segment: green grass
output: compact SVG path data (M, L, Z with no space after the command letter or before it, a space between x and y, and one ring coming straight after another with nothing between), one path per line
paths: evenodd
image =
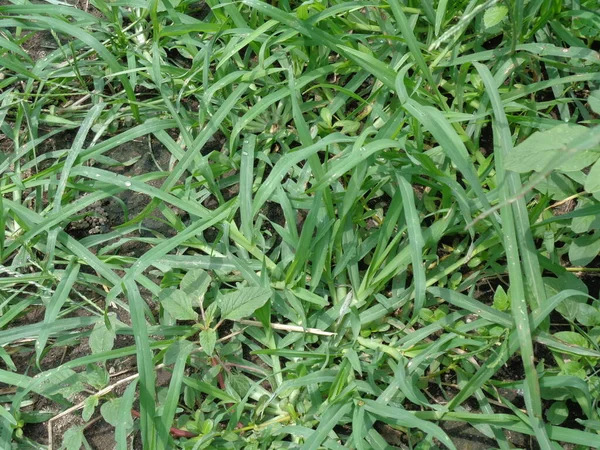
M0 449L77 449L105 445L151 449L455 449L465 445L447 425L464 422L483 448L594 449L600 439L600 308L597 277L600 248L600 19L595 1L371 1L190 1L110 2L91 0L76 7L54 1L39 5L20 0L0 7L0 379ZM103 445L93 441L88 427L103 422Z

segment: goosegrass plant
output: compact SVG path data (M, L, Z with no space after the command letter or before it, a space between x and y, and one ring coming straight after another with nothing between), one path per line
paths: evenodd
M276 448L322 449L461 448L447 423L461 422L495 448L595 448L600 440L600 311L598 293L600 169L600 17L595 0L345 1L106 1L33 3L17 0L0 5L0 270L1 448L92 448L86 427L101 420L109 424L106 437L120 449L243 449ZM77 234L73 224L98 221L108 203L114 204L107 226ZM141 165L137 149L152 156L153 169ZM133 359L128 372L114 369ZM156 148L168 156L155 159Z

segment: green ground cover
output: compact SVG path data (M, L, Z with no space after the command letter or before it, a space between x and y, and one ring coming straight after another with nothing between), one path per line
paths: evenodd
M600 17L597 0L521 0L291 1L91 0L74 4L53 0L40 3L17 0L0 3L0 448L302 449L466 448L448 425L461 422L478 448L589 449L600 443L600 258ZM89 430L102 424L104 446L93 442Z

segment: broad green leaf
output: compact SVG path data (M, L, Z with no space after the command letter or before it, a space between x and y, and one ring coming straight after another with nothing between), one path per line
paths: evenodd
M174 318L178 320L197 320L198 316L196 312L193 309L192 304L192 300L184 291L177 289L170 288L162 291L159 297L159 301L167 312Z
M171 365L176 363L181 357L181 355L189 355L192 350L193 352L195 345L191 341L184 339L178 339L170 345L166 351L163 361L165 365Z
M508 8L505 6L495 6L486 10L483 18L484 24L486 28L490 28L496 25L502 21L506 16L508 12Z
M331 128L332 126L332 120L333 116L329 108L325 107L323 107L320 112L320 116L328 127Z
M116 336L115 328L116 322L116 315L112 313L107 316L111 326L109 330L104 320L96 323L89 337L89 345L92 352L94 354L112 350Z
M34 378L34 383L39 383L39 388L35 391L47 396L59 394L66 398L70 398L85 389L82 380L82 375L70 369L60 369L57 371L52 371L41 373Z
M588 38L597 38L600 34L600 18L596 12L591 10L588 11L576 9L572 11L568 11L573 19L572 26L574 30L583 37ZM588 4L595 6L592 2Z
M563 200L577 193L581 186L561 173L555 171L535 185L535 189L555 200Z
M596 233L592 235L586 235L576 238L572 243L569 249L569 259L574 266L586 266L596 258L600 252L600 236Z
M562 332L557 332L552 335L561 341L570 345L574 345L586 348L589 348L589 344L587 340L580 334L576 332L568 331L560 331Z
M576 320L580 323L585 326L591 326L600 325L600 310L594 306L590 305L586 303L581 303L577 304L578 310L576 314Z
M121 405L122 399L120 398L115 398L106 402L101 406L100 411L102 416L107 423L116 427L122 419L119 414L119 409ZM127 428L133 427L133 419L130 414L126 419L127 424Z
M594 163L586 177L586 180L584 186L585 191L590 193L594 193L600 190L600 159Z
M221 311L221 318L229 320L238 320L242 318L250 316L255 310L261 307L270 299L272 293L270 288L254 287L248 287L246 288L241 288L233 292L228 293L222 296L218 301L219 307Z
M216 339L217 335L214 329L208 328L210 329L202 330L199 334L199 341L202 348L207 355L212 356L215 347Z
M567 319L572 321L576 320L577 315L579 312L579 306L583 300L581 300L577 297L567 298L558 308L557 306L556 310Z
M571 376L547 376L541 379L541 385L543 388L543 398L547 399L556 400L576 399L585 415L589 417L593 416L593 399L590 390L590 384L587 380L585 382L582 378ZM591 382L594 377L590 377L589 380Z
M237 434L232 431L226 431L222 436L223 439L228 442L231 443L238 441L240 439L238 434Z
M590 128L580 125L562 124L547 130L536 132L512 150L508 155L506 161L506 169L521 173L532 171L542 171L555 168L567 172L580 170L596 162L600 157L599 149L597 143L591 147L573 151L582 139L589 137Z
M586 284L580 279L570 272L564 272L559 278L550 278L548 277L543 279L547 294L548 297L550 297L569 290L579 291L585 294L589 293ZM585 295L580 296L572 296L567 298L560 304L555 309L566 318L572 321L574 321L578 311L578 304L587 301Z
M63 441L61 446L59 450L80 450L85 438L83 432L85 426L72 426L64 433L63 437Z
M84 405L82 413L82 417L85 422L89 421L93 414L94 414L96 406L98 405L99 401L98 397L94 396L90 396L84 401Z
M590 199L579 199L577 208L572 213L578 214L582 214L572 218L570 229L576 234L585 233L595 229L600 229L600 214L594 213L594 208L600 208L600 204L597 204ZM584 213L589 210L589 213Z
M138 380L133 380L126 389L121 398L120 407L118 413L118 424L115 428L115 440L117 441L117 449L126 448L127 436L131 429L133 422L131 419L131 411L134 401L135 401L137 384Z
M198 305L200 305L201 301L209 286L212 280L208 272L202 269L195 269L187 272L180 284L180 289L194 301Z
M587 374L585 369L579 361L568 361L562 365L560 370L559 375L573 376L579 378L583 380L587 378Z
M85 382L90 385L97 389L101 389L107 386L110 381L110 377L108 372L103 366L95 364L88 364L84 373L85 378Z
M509 297L502 287L503 286L498 286L494 295L493 303L493 307L501 311L507 311L510 307L510 299Z
M238 397L242 398L247 395L249 390L250 390L251 384L248 378L241 374L233 374L227 376L226 381L229 394L240 396Z
M567 419L569 414L569 410L565 402L561 401L559 402L555 402L551 405L546 414L547 418L552 425L559 425L563 423Z
M217 302L213 302L206 308L205 313L205 325L210 325L215 317L218 315L218 310L219 310Z
M588 104L589 104L592 111L599 115L600 115L600 89L599 89L590 93L589 97L588 98Z
M341 128L341 132L345 134L352 134L356 132L360 129L361 123L356 121L348 120L342 120L340 121L336 121L332 126L335 128Z

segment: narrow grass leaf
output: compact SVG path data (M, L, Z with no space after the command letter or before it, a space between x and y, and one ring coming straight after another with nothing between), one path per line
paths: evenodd
M330 145L342 143L351 143L353 139L340 133L333 133L322 139L309 147L299 149L289 153L279 160L270 173L268 177L258 190L255 196L253 207L253 213L256 214L272 194L275 190L276 185L278 185L289 170L296 164L309 158L309 156L325 148Z
M475 314L484 319L510 329L513 328L513 320L510 315L484 304L479 301L455 291L449 289L437 287L431 287L427 290L432 294L443 299L452 304L460 308L465 309Z
M61 201L74 163L83 147L86 138L93 125L106 105L107 104L101 103L91 108L82 122L76 135L70 150L67 154L67 157L62 168L61 176L55 193L54 208L53 207L55 214L61 207Z
M468 153L463 143L458 135L441 112L431 107L421 105L409 98L405 98L404 108L428 129L463 175L475 193L485 209L490 209L490 204L481 186L477 173L472 164L468 159ZM500 227L497 220L493 215L492 222L496 228Z
M199 380L195 378L187 377L183 377L183 383L192 388L209 396L214 397L228 403L236 403L237 400L222 390L208 383Z
M337 158L329 163L329 170L311 188L308 192L316 191L322 187L331 184L344 174L350 171L367 158L383 150L392 148L399 149L403 148L405 143L404 139L396 141L394 140L382 139L367 144L358 148L352 147L345 151Z
M123 394L117 413L117 424L115 428L115 438L117 445L117 450L127 450L127 436L130 431L127 426L131 423L131 410L135 400L135 396L138 380L136 379L131 382Z
M36 342L36 362L39 366L41 356L47 342L49 336L52 329L49 325L55 322L63 305L68 299L72 288L77 279L80 266L72 261L65 270L63 276L49 302L46 308L43 325L40 328L38 338Z
M419 216L415 204L413 187L404 176L397 174L396 177L403 203L403 209L406 221L412 260L414 295L413 318L413 322L418 319L419 313L425 302L426 276L423 260L423 252L425 244L421 229Z
M542 403L537 371L535 367L531 328L528 315L524 276L520 262L522 256L525 264L525 276L530 277L535 289L533 295L540 294L542 301L545 295L535 249L525 208L515 207L515 216L512 205L506 204L501 210L508 269L511 286L511 308L520 344L527 385L525 392L525 400L531 420L541 447L548 450L552 448L542 419ZM516 174L506 173L504 167L505 159L512 149L506 116L501 104L499 95L490 72L484 65L478 65L477 69L481 75L494 109L494 134L497 138L497 150L494 154L501 202L505 202L515 195L520 182ZM533 310L537 305L539 299L533 298L530 303Z
M353 404L351 403L342 403L344 404L334 403L328 407L322 416L318 427L309 437L301 448L301 450L317 450L321 445L331 431L339 422L341 418L352 410Z
M240 172L240 204L241 230L246 238L252 243L253 238L253 207L252 202L254 171L254 155L257 137L253 134L246 137L243 142Z
M180 159L165 182L162 185L160 189L166 192L171 189L184 173L195 159L199 152L208 141L218 130L222 122L230 112L238 101L247 90L249 85L241 82L227 98L212 117L208 123L194 140L192 147L188 149L182 159ZM206 159L202 157L202 163L207 164Z
M418 418L412 412L402 409L383 405L370 399L363 399L365 410L376 416L380 417L384 420L389 420L394 424L406 427L419 429L428 435L434 437L444 444L448 449L456 450L456 448L446 433L438 426L434 424Z
M177 406L179 402L184 373L189 355L193 351L195 346L190 341L183 341L179 349L179 354L171 375L171 378L161 418L162 427L159 429L158 444L157 448L162 449L167 449L169 442L169 432L174 420Z
M144 301L135 282L131 279L124 279L124 288L128 298L134 335L136 343L137 369L140 375L139 382L140 391L139 396L142 440L145 448L153 449L156 445L156 430L154 418L156 409L155 396L155 378L154 365L152 359L152 353L149 343L147 326L144 311Z

